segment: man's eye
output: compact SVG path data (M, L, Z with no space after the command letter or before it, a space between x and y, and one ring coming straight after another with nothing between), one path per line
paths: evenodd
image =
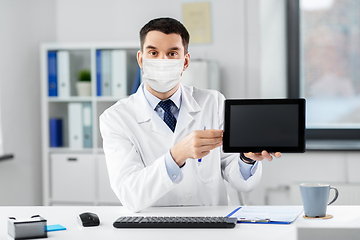
M172 52L168 54L170 55L168 56L174 57L178 54L176 52Z
M155 52L150 52L149 54L152 56L156 56L157 53Z

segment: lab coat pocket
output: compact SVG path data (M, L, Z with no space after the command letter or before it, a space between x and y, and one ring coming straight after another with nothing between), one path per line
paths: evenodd
M221 172L220 155L218 149L214 149L206 156L202 158L201 162L198 162L198 164L197 169L199 178L201 182L206 183L212 181L217 180L222 177Z

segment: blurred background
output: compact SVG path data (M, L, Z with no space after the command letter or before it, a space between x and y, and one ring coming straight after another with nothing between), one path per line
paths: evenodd
M270 98L303 97L307 99L307 129L323 131L327 134L313 140L304 154L284 154L282 158L269 162L264 162L263 177L259 186L252 193L242 194L247 205L280 205L301 204L298 186L300 182L327 182L339 188L340 196L336 204L360 204L360 157L357 131L360 123L359 72L360 56L360 2L356 0L293 0L211 0L207 1L173 0L129 0L0 0L0 154L14 154L13 158L0 161L0 205L90 205L117 204L115 200L102 202L96 197L107 182L95 176L94 200L88 201L72 199L65 190L59 201L54 198L56 194L54 187L61 188L79 180L82 172L74 173L68 183L64 180L69 172L63 166L55 167L51 154L90 154L101 158L101 149L93 149L89 151L51 150L45 140L49 134L48 126L42 119L55 104L47 99L47 93L42 87L47 81L47 64L43 62L41 44L47 46L46 50L80 48L88 46L113 47L127 43L135 51L140 28L153 18L168 16L180 20L188 28L195 27L190 32L192 39L189 48L191 60L215 62L219 70L216 88L228 98ZM196 30L205 30L205 25L209 34L205 40L195 38ZM294 78L290 78L289 65L294 58L298 60ZM298 43L298 52L289 51L289 44L294 41ZM340 131L346 137L340 138L330 134L333 130ZM96 127L96 114L101 114L99 106L94 115L94 127ZM297 26L299 31L292 35L293 26ZM94 97L86 100L93 103L99 101ZM98 171L99 165L94 164L91 169ZM195 8L197 3L206 3L199 8ZM191 13L197 14L197 18L191 18ZM81 195L81 189L72 189ZM204 25L196 25L198 20ZM80 101L72 99L64 102ZM288 92L296 92L295 96ZM101 180L103 185L97 184Z

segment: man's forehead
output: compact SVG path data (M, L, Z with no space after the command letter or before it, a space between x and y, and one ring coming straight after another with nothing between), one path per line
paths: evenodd
M144 48L155 49L163 48L170 49L181 49L185 48L183 46L182 39L180 35L175 33L167 34L163 33L159 31L150 31L146 36L144 42Z

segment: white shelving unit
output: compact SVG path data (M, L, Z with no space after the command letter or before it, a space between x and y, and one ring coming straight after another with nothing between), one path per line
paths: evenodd
M104 154L102 147L102 141L99 129L98 117L104 110L115 103L120 98L111 96L97 96L96 50L125 50L131 65L136 64L136 53L139 49L139 43L127 42L129 43L76 43L72 44L62 43L45 43L40 46L41 76L41 84L42 140L43 200L43 205L112 205L120 203L110 188ZM74 149L69 147L68 134L68 110L67 108L69 103L90 103L92 108L92 148ZM48 68L48 51L68 51L70 55L70 63L71 67L70 80L70 96L66 97L49 97ZM91 72L91 96L85 97L76 96L76 91L74 86L76 72L84 68L88 68ZM62 147L50 147L50 130L49 119L55 117L63 119L63 141L64 143ZM128 74L136 75L133 70L128 68Z

